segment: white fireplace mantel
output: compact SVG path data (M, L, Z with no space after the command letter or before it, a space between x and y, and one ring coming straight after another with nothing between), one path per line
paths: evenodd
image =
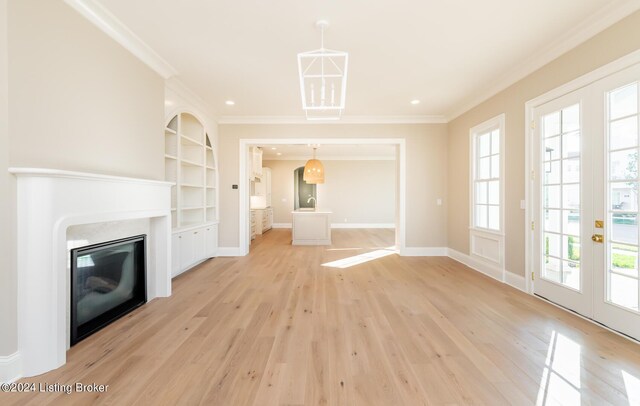
M146 218L150 220L150 232L147 238L147 298L165 297L171 294L170 266L171 262L171 183L167 182L84 173L48 169L9 168L17 178L17 243L18 353L21 360L21 376L34 376L57 368L65 364L68 345L68 321L69 281L66 238L67 227L76 225Z

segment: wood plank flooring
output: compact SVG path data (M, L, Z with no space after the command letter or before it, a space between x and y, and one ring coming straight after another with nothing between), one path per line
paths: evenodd
M240 258L215 258L174 280L172 297L151 302L70 349L66 366L36 378L25 378L19 382L59 384L92 383L109 385L106 393L0 393L1 405L91 404L120 405L422 405L480 404L541 405L595 404L640 405L640 346L538 299L497 282L445 257L400 257L383 250L394 243L392 230L333 230L334 245L327 247L291 247L289 230L272 230L255 241L250 255Z

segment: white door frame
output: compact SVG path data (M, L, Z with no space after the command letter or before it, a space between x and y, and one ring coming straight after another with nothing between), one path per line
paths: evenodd
M243 256L249 254L250 237L249 202L250 184L248 174L248 147L255 145L320 144L347 145L398 145L398 183L397 188L398 192L397 201L398 202L395 233L396 239L395 244L401 256L406 250L405 236L406 232L406 142L404 138L259 138L257 139L239 139L239 146L239 251L239 255Z
M534 199L537 194L535 180L534 165L534 153L536 149L533 123L534 109L548 102L584 87L590 84L636 64L640 63L640 50L637 50L552 90L525 103L525 199L526 203L525 216L525 270L526 290L529 294L533 294L534 282L532 278L534 270L534 255L538 255L534 252L534 239L536 234L532 229L534 217L535 204ZM537 223L534 227L540 227Z

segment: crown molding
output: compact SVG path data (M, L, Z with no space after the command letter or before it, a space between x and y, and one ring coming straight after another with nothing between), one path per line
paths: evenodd
M218 124L219 117L214 113L214 109L200 96L189 87L182 82L179 78L174 76L165 81L165 85L166 89L171 90L179 96L187 100L195 107L212 118Z
M368 155L364 156L350 155L345 156L318 156L317 158L323 161L394 161L396 160L394 156L378 156ZM309 155L303 156L286 156L281 156L274 157L268 156L264 156L262 161L306 161L310 158Z
M470 97L458 107L454 107L446 117L448 122L453 120L477 106L546 65L577 46L636 11L640 9L640 0L619 0L603 7L581 23L569 30L557 40L536 52L532 53L530 57L515 66L504 75L500 75L501 79L495 82L475 97Z
M162 77L167 79L173 76L177 75L177 71L166 61L108 10L95 0L64 0L66 4L74 9L98 28L129 51Z
M325 121L309 121L303 116L221 116L218 120L218 124L307 124L311 125L342 124L440 124L447 123L446 117L439 115L426 115L422 116L342 116L341 120Z

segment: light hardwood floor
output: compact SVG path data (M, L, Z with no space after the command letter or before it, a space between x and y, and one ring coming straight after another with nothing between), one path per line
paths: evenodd
M0 394L1 405L88 404L323 405L526 404L640 404L640 346L538 299L497 282L445 257L401 257L381 251L394 243L392 230L333 230L333 247L292 247L288 230L272 230L256 240L247 258L215 258L174 280L172 298L155 300L70 349L66 366L50 373L20 381L71 384L77 382L109 385L107 393L39 394ZM364 253L371 261L357 264L362 259Z

